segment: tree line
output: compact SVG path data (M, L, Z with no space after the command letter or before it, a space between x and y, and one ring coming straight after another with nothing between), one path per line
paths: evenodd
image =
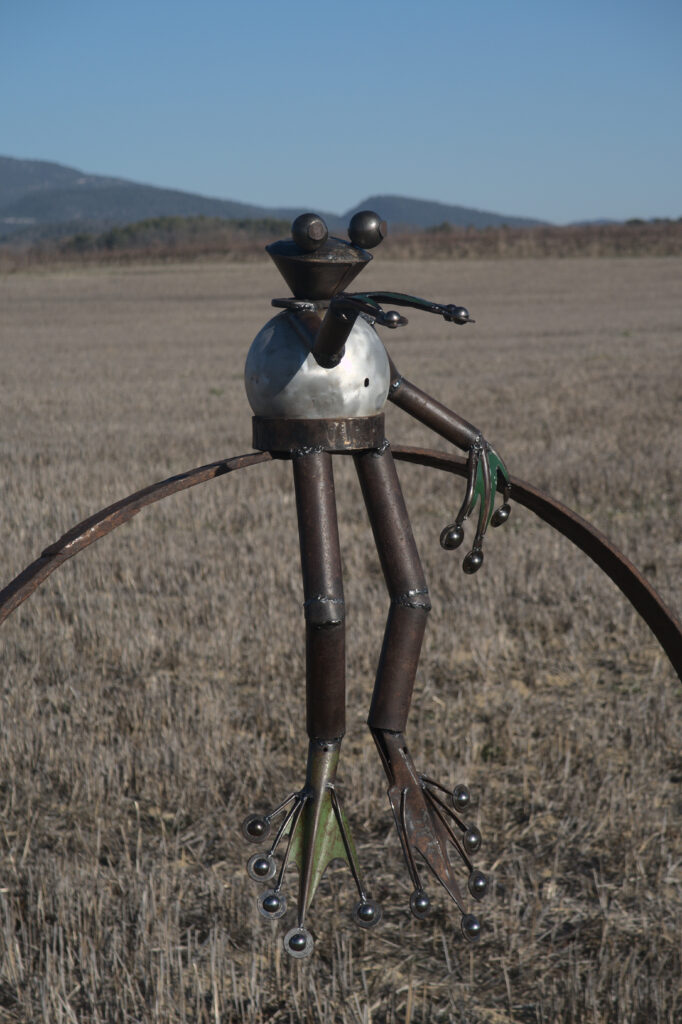
M206 216L184 217L169 216L146 219L128 225L110 227L103 230L82 230L62 238L49 238L26 245L6 243L0 247L0 270L9 271L26 267L64 262L93 263L152 261L178 261L202 258L219 258L234 261L251 261L266 258L264 249L268 242L288 236L290 226L287 221L274 218L230 220ZM392 230L381 247L385 255L395 259L538 258L549 257L682 256L682 218L649 220L633 219L626 222L559 226L510 227L506 226L480 228L455 226L447 223L423 230Z

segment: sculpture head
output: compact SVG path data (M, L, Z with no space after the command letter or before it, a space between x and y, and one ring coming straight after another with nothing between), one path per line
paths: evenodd
M325 300L346 289L372 257L366 250L377 246L387 234L386 223L373 211L360 211L352 217L348 230L350 242L328 235L327 226L322 218L312 213L301 214L292 224L291 237L268 245L266 249L290 288L295 298L314 300Z

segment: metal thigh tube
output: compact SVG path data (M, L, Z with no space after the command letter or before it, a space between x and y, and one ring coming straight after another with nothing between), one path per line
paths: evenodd
M293 464L305 604L306 643L307 732L311 740L339 740L345 733L345 612L338 527L331 455L327 451L293 455Z
M391 601L368 721L370 728L402 733L405 728L430 604L427 586L412 531L390 448L365 451L354 456L362 491Z

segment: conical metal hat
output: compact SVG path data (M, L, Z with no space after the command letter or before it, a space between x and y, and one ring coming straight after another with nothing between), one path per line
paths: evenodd
M339 238L329 237L319 248L311 252L304 251L292 239L277 241L265 247L296 298L315 300L327 299L344 290L372 258L370 253Z

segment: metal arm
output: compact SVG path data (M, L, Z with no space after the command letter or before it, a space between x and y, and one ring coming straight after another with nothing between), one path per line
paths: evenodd
M349 293L339 292L330 299L322 322L314 337L311 351L318 364L326 368L334 368L343 358L345 345L358 315L366 316L374 323L393 329L407 324L408 320L394 310L385 311L381 306L382 302L413 308L442 316L446 321L458 324L475 323L466 308L452 304L444 305L403 293L383 292ZM321 308L315 300L287 299L274 299L272 305L293 309L300 313L321 313Z
M447 550L457 549L464 540L463 524L479 503L478 521L472 548L463 561L463 569L468 575L476 572L483 563L482 543L488 525L500 526L508 519L510 512L508 501L510 494L509 476L503 461L479 430L401 376L389 356L391 372L390 400L438 434L468 453L467 470L467 488L464 499L454 520L441 531L440 543ZM502 490L503 504L495 511L495 496L498 489Z
M391 372L391 382L388 399L422 423L463 451L469 451L481 438L481 432L474 426L453 412L402 376L389 356L389 361Z
M323 320L313 344L312 353L319 365L329 368L338 365L343 355L345 343L351 332L358 315L363 314L383 326L394 328L407 324L407 319L394 311L384 311L378 303L371 301L364 296L339 293L331 299Z
M418 297L406 294L380 291L362 293L353 293L353 298L366 301L370 303L388 303L400 306L412 308L442 316L446 321L456 323L461 325L475 322L470 316L468 310L464 307L453 304L443 305Z

